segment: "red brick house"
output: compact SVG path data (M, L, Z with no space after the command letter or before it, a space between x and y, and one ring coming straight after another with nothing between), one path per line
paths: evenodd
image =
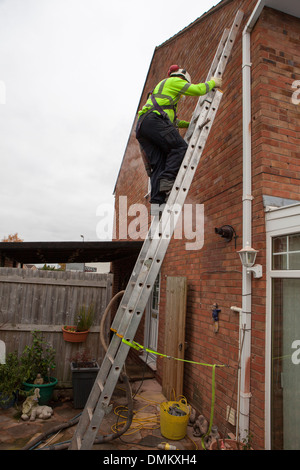
M244 17L223 77L223 98L185 203L203 206L204 222L204 239L197 249L188 249L184 237L171 240L161 271L137 335L137 341L160 352L171 355L166 349L172 338L179 355L183 344L177 345L176 328L185 334L184 358L189 361L230 366L216 369L214 422L221 432L233 432L244 438L251 433L253 447L257 449L300 449L300 313L300 82L300 3L292 0L224 0L180 32L155 49L138 109L145 103L147 94L166 75L169 65L177 63L188 70L194 83L204 81L224 29L230 28L237 11L242 9ZM115 187L116 239L131 239L130 224L136 223L135 204L143 204L149 213L148 180L135 136L134 121ZM212 392L212 368L185 361L183 373L183 393L196 411L209 418ZM186 300L185 325L179 328L168 306L168 281L172 277L186 280ZM124 288L130 275L134 260L125 263L113 263L115 293ZM157 379L163 383L174 364L154 355L143 357L155 371ZM258 252L253 270L242 265L238 252L248 244ZM179 105L180 118L189 120L198 100L187 96ZM144 214L138 220L141 240L147 230L150 218ZM230 228L233 235L231 241L219 235L216 228ZM216 307L219 311L218 325L213 321L212 314Z

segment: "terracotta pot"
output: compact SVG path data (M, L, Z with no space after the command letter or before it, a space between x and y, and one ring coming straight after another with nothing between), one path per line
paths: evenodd
M70 328L75 328L71 326L66 326L66 328L62 327L63 335L64 340L68 342L84 342L86 339L89 332L89 330L81 332L74 331L67 329Z
M244 444L235 440L231 439L224 439L219 439L219 447L217 441L213 441L210 446L210 450L244 450ZM225 443L224 444L225 448L222 448L221 445L221 441Z

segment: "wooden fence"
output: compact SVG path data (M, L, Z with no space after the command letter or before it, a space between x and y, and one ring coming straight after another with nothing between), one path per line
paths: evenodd
M71 385L70 361L76 354L80 350L86 349L90 351L92 358L101 363L105 354L99 338L101 318L111 298L112 292L112 274L89 273L66 271L46 271L11 268L0 268L0 339L6 343L6 354L17 350L20 354L26 345L32 345L32 331L39 330L43 332L45 340L51 344L56 350L56 369L53 374L58 378L60 386L67 387ZM85 343L69 343L64 341L61 328L65 325L73 325L79 306L93 304L95 308L95 316L92 328ZM103 332L105 338L109 341L110 315L108 315Z

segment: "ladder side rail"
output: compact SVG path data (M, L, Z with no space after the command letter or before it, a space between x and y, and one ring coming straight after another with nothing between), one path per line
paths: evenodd
M215 55L206 78L206 82L207 80L208 82L215 73L219 63L223 54L223 50L230 34L230 30L229 28L225 28L224 30Z
M144 260L149 247L149 245L151 242L151 237L148 235L153 232L157 224L157 221L154 217L151 222L149 230L145 238L140 252L137 259L129 280L128 284L122 297L122 303L127 302L128 298L129 296L130 298L131 290L133 289L129 288L133 286L136 281L142 265L143 260Z
M127 305L138 277L143 265L143 261L146 257L147 252L149 248L150 242L151 244L151 239L148 234L153 233L157 224L156 218L154 217L151 223L149 231L145 239L140 252L137 259L130 278L123 295L115 316L113 322L111 326L112 328L116 328L120 321L124 312L124 306Z
M208 80L213 76L217 76L222 77L222 75L226 65L236 37L237 33L242 21L244 14L240 9L236 14L235 18L229 31L229 33L225 30L219 43L218 49L209 72L207 79ZM185 139L187 143L190 138L193 131L194 126L194 122L199 112L199 108L201 105L201 96L194 112L191 120L190 125L186 133ZM217 64L217 57L219 57L220 51L222 48L222 44L224 44L225 39L225 47L224 45L220 59Z
M108 358L112 348L115 354L119 352L121 340L118 336L114 335L111 341L100 369L96 377L94 384L90 393L76 429L69 447L70 450L78 449L82 448L83 439L79 436L89 434L89 429L94 427L94 422L99 419L99 426L107 411L109 401L113 393L114 388L110 389L111 379L114 373L116 384L121 370L116 374L116 369L115 358L112 363ZM94 439L90 444L93 445Z
M238 11L236 15L235 19L233 23L223 51L223 57L220 61L218 65L215 73L219 76L222 76L224 72L226 66L232 50L240 25L243 18L244 13L242 11Z
M108 358L108 349L106 355L102 363L88 398L76 429L69 447L70 450L76 449L81 447L81 440L80 435L85 433L91 423L97 404L101 399L101 395L103 395L105 388L102 377L108 376L110 372L112 365ZM110 344L111 345L118 337L114 336ZM103 416L104 418L105 411Z
M130 347L121 342L116 360L116 364L107 378L104 388L94 410L94 413L89 425L86 430L84 436L81 440L81 450L89 450L92 446L100 427L101 423L101 419L103 419L106 413L111 397L116 386L123 366L130 349ZM80 442L77 438L77 444Z
M223 33L213 60L210 67L209 71L207 75L206 81L210 80L212 76L214 76L216 70L221 56L223 51L224 45L228 37L230 29L226 28ZM200 109L202 105L205 95L199 97L197 104L193 112L191 120L187 131L184 138L187 143L192 136L195 127L195 123L199 115Z

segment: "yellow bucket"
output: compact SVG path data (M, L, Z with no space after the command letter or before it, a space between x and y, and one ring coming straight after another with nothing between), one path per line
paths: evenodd
M182 400L164 402L160 404L160 418L161 434L168 439L173 440L179 440L184 438L187 432L187 427L190 415L190 408L187 403L186 399L180 399ZM169 409L174 405L182 411L186 414L182 416L175 416L169 413Z

